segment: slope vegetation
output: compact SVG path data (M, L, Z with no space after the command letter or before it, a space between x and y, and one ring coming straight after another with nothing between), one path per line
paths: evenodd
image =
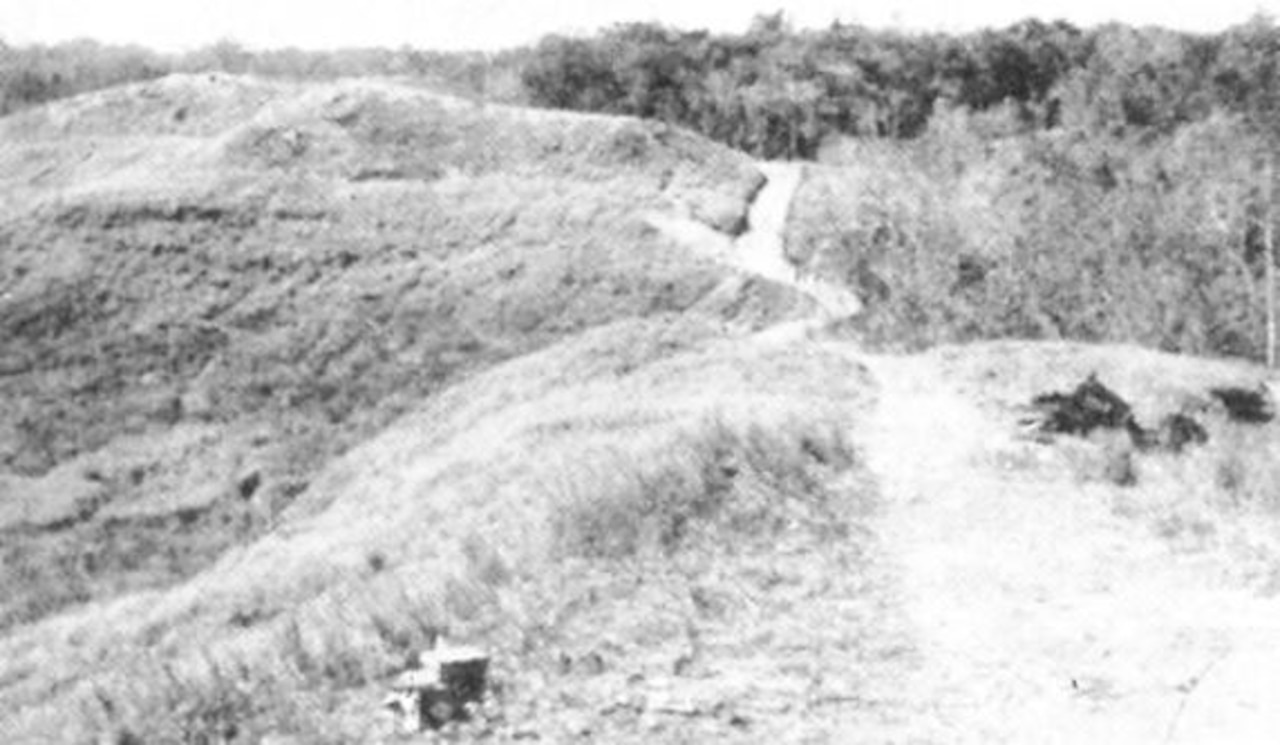
M827 678L831 682L806 694L831 717L858 698L838 668L893 641L876 637L864 620L882 613L873 594L858 599L873 552L862 524L875 512L874 491L844 429L867 403L868 382L857 363L832 345L796 350L720 339L716 328L657 320L621 322L502 365L449 389L327 468L284 516L281 527L172 591L136 594L11 631L2 647L4 709L18 713L8 732L74 742L106 732L147 741L182 741L202 732L253 740L275 730L303 734L308 740L371 741L386 734L375 714L379 683L438 629L500 649L501 717L487 722L496 737L531 729L561 736L640 736L635 719L647 707L666 710L667 727L682 721L681 707L713 713L711 723L733 733L731 702L767 732L791 719L770 720L771 708ZM790 594L820 600L840 573L843 603L829 606L868 639L831 637L804 667L789 669L770 643L753 649L752 635L803 645L804 624L790 614ZM693 668L717 671L730 662L740 670L690 678ZM778 547L788 545L791 558L779 564Z
M749 160L676 129L640 121L481 106L375 80L298 86L223 75L180 76L78 97L0 120L0 544L6 570L0 582L0 629L34 620L63 607L189 576L231 546L268 530L323 466L426 396L485 368L596 326L630 318L697 316L750 327L796 312L795 303L753 301L764 288L676 247L637 216L643 211L670 212L731 235L740 231L763 178Z
M792 169L757 165L677 131L637 122L481 107L372 81L296 87L235 78L178 78L74 100L5 120L6 208L2 261L3 405L12 409L0 493L6 591L0 651L0 733L13 742L403 742L377 710L388 679L441 633L493 651L493 688L482 708L442 739L610 742L1268 742L1272 735L1280 535L1277 425L1234 422L1202 401L1214 386L1255 387L1263 372L1244 364L1179 357L1133 347L997 342L889 357L862 345L897 337L874 323L835 324L879 293L873 266L839 265L839 243L817 245L840 184L858 186L855 172ZM1122 437L1021 439L1017 420L1033 395L1070 388L1091 373L1119 392L1146 426L1175 411L1196 413L1210 438L1180 454L1139 449Z

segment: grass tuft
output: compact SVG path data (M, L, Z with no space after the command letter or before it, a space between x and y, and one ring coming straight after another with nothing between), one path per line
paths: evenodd
M854 450L838 428L810 430L793 423L771 428L756 423L739 429L718 418L711 418L655 453L629 453L614 451L586 459L559 482L554 500L558 506L551 514L551 533L556 550L574 557L618 559L653 553L670 555L699 540L724 540L769 537L795 526L838 533L842 522L837 516L841 509L827 486L832 475L854 463Z

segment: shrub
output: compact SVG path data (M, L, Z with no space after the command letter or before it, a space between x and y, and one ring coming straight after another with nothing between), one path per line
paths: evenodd
M868 343L919 348L937 343L996 338L1062 338L1086 341L1134 342L1172 352L1260 358L1263 344L1260 178L1250 157L1261 148L1233 117L1218 115L1165 135L1140 138L1061 130L984 140L974 129L978 124L951 113L941 117L937 128L915 143L852 143L834 157L839 168L811 168L797 195L788 232L788 254L809 272L846 285L858 294L866 310L857 321Z

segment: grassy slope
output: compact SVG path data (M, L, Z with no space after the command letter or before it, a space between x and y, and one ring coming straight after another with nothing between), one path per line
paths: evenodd
M576 656L609 670L613 696L667 690L691 643L717 665L742 657L742 625L787 623L787 603L767 612L758 607L783 570L772 557L781 543L804 549L786 572L816 597L828 572L840 570L859 583L870 551L856 527L874 509L874 490L864 476L844 430L866 404L867 381L859 367L836 347L767 347L719 339L713 326L659 319L614 325L495 368L446 391L328 468L292 508L281 528L176 589L97 605L13 633L2 645L5 709L24 712L11 731L71 739L102 730L178 739L193 728L235 721L242 734L276 728L357 741L377 736L376 684L436 627L498 650L505 710L519 725L559 732L581 707L548 695L539 685L596 696L602 681L561 667ZM592 724L636 735L635 722L624 716ZM240 688L261 693L263 711L234 696ZM741 704L770 695L767 686L745 697ZM813 556L840 563L823 569ZM69 722L66 706L84 715Z
M1048 446L1014 439L1016 408L1034 392L1067 387L1092 370L1128 398L1145 421L1216 385L1256 382L1257 369L1120 347L1014 343L951 347L902 358L868 357L842 341L725 339L703 322L654 319L605 327L487 371L443 392L331 466L293 506L281 528L177 589L102 604L18 631L0 646L4 704L21 714L9 731L70 741L109 731L165 741L233 731L248 742L268 731L300 734L305 741L374 742L393 739L374 712L384 679L438 628L495 651L496 699L463 736L478 739L530 736L577 741L758 740L802 734L828 741L983 738L1010 742L1078 727L1163 733L1184 695L1185 679L1210 660L1248 656L1259 640L1230 631L1231 618L1174 612L1166 604L1229 603L1233 613L1260 614L1270 605L1280 554L1273 497L1276 430L1210 421L1212 442L1181 457L1136 453L1137 485L1114 484L1106 467L1115 443L1065 440ZM1041 715L994 715L1008 696ZM1233 678L1225 695L1252 701L1256 686ZM1202 712L1187 717L1186 728L1208 726ZM1072 629L1093 630L1084 647Z
M0 642L0 729L15 740L255 741L269 731L308 741L377 742L391 737L374 712L384 681L406 654L441 629L495 650L495 702L462 736L503 739L526 736L583 741L939 740L1045 734L1045 728L1072 721L1165 731L1187 700L1181 667L1217 650L1224 636L1219 620L1179 618L1178 635L1142 635L1149 612L1095 621L1097 662L1066 705L1086 719L1039 719L1078 647L1026 631L1061 627L1049 597L1128 610L1097 591L1100 577L1125 587L1125 598L1188 579L1230 578L1231 602L1256 610L1276 577L1274 430L1214 423L1210 446L1182 458L1134 456L1138 485L1123 487L1108 480L1111 443L1008 444L1013 406L1094 370L1131 400L1145 422L1213 383L1253 383L1259 371L1131 349L1013 343L947 349L872 366L890 397L868 414L874 382L847 342L724 337L724 314L766 324L786 312L767 292L740 302L750 283L719 280L691 304L642 303L634 316L572 334L495 313L488 295L449 297L488 338L507 341L503 356L526 354L492 366L486 358L375 414L311 425L308 400L237 391L267 371L272 390L292 391L326 375L327 364L306 373L286 349L306 362L327 336L267 336L200 368L226 397L65 462L39 482L95 503L83 481L130 484L139 452L154 458L160 436L173 451L140 476L157 494L183 493L175 484L224 483L239 492L252 449L299 434L348 439L350 453L305 461L305 487L268 512L275 529L224 554L195 578L175 587L102 600L11 630ZM289 182L286 221L345 194L358 215L380 215L391 226L417 204L459 195L447 214L462 215L463 237L436 255L449 277L471 278L488 288L522 287L541 298L561 275L540 270L560 253L520 243L527 266L485 285L484 271L509 260L502 226L515 222L537 233L519 199L541 205L576 228L587 225L573 268L603 257L630 285L665 267L685 268L681 253L629 217L645 206L673 201L731 230L722 195L692 202L669 187L679 176L657 178L662 192L619 181L615 164L596 182L576 159L569 175L547 176L555 150L503 166L505 174L444 175L430 189L393 177L394 160ZM344 308L363 285L376 297L401 273L338 258L310 268L324 291L310 300L300 285L281 317L305 319ZM113 231L154 207L121 209L119 195L81 194L88 206L28 205L34 212ZM1113 627L1153 640L1140 650L1164 661L1157 697L1143 687L1141 666L1106 662ZM1065 586L1024 587L1017 571L1028 540ZM295 136L227 134L208 153L261 141L292 154ZM165 222L209 219L207 195L158 213ZM108 499L101 514L147 507L142 491ZM193 453L214 474L174 466L173 452ZM341 391L378 365L356 365L334 380ZM85 252L51 232L68 266ZM345 217L296 246L346 233ZM370 193L392 200L383 212L359 212ZM986 657L988 639L1007 643L1008 658ZM1052 674L1029 689L1017 670ZM801 201L798 228L820 228ZM1016 699L1028 717L1009 717L1001 704ZM1251 657L1245 639L1224 668ZM956 560L937 562L933 548L945 543ZM47 480L107 471L68 485ZM607 247L647 249L617 257Z
M0 627L32 620L66 605L187 577L228 548L267 530L329 460L376 432L419 399L475 372L591 327L621 319L690 311L724 321L767 322L780 306L751 304L754 288L668 244L637 216L644 210L678 210L728 232L737 230L761 178L748 160L676 130L636 121L484 107L372 80L305 86L223 76L177 76L64 101L0 121L0 339L0 531L4 531Z

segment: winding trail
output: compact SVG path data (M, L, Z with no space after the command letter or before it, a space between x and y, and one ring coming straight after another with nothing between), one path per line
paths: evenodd
M749 274L792 288L811 299L819 312L814 318L763 332L773 339L792 338L831 321L853 316L861 311L861 304L855 294L845 288L805 275L787 258L785 248L785 231L792 201L803 178L803 164L765 161L757 166L767 179L750 206L747 231L734 240L695 220L666 214L651 214L646 217L650 224L673 240L700 254Z
M1114 514L1107 484L1080 483L1065 472L1045 465L1037 445L1014 439L1007 423L996 421L946 378L935 355L877 356L847 345L845 352L872 372L880 394L873 414L853 432L880 487L885 509L878 533L889 575L876 583L890 612L878 621L903 628L878 629L878 634L910 640L914 664L883 669L892 678L868 682L864 690L876 693L879 718L850 714L844 724L852 742L1091 744L1095 743L1280 743L1280 601L1226 582L1222 556L1177 553L1142 521ZM788 210L802 176L800 165L762 164L769 181L751 208L750 230L734 243L672 222L667 232L743 271L796 288L816 301L815 317L766 329L753 336L755 343L799 342L831 320L858 313L857 299L844 289L799 276L783 250Z
M797 286L799 281L797 269L785 256L785 231L791 203L800 184L802 173L801 166L778 163L764 163L760 167L767 180L753 202L748 217L748 230L736 240L730 261L741 270L787 285Z
M862 311L861 303L853 293L845 288L804 274L786 257L785 234L791 204L803 177L803 165L791 163L762 163L760 167L768 181L753 203L749 216L749 230L735 242L730 262L744 271L790 286L813 300L820 313L811 326L853 316Z

